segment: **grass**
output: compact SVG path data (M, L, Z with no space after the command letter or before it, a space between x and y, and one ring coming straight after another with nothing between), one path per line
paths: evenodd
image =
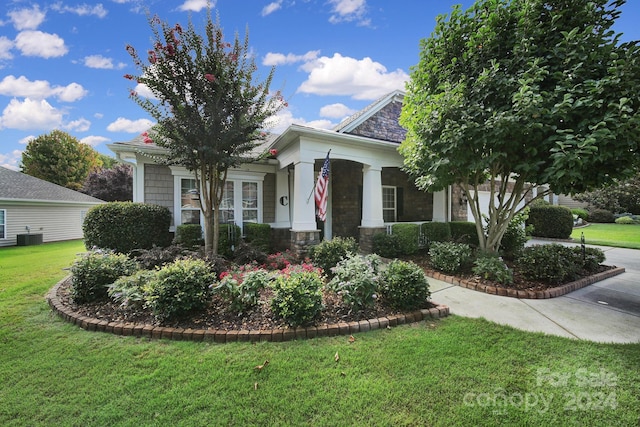
M612 224L603 224L595 223L585 227L574 229L570 237L579 243L583 232L587 244L593 245L612 246L635 249L640 249L640 225Z
M363 425L422 425L435 426L468 425L637 425L639 419L640 373L640 344L598 344L528 333L481 320L456 317L359 334L351 345L344 336L283 343L244 343L224 344L157 341L85 331L65 323L51 313L42 296L67 273L63 271L83 248L81 242L66 242L0 250L0 426L59 425L63 426L220 425ZM260 374L252 368L266 360L271 362Z

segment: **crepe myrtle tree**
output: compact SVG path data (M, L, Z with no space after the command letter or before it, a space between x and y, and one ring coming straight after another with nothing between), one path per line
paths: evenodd
M479 0L465 12L457 5L449 15L439 15L434 32L421 42L419 63L412 68L400 121L409 131L399 150L404 158L404 169L415 177L417 185L424 190L436 191L455 184L460 185L474 216L481 249L496 252L510 220L532 201L549 193L569 194L598 187L614 179L630 176L638 162L638 144L640 140L640 102L635 94L640 82L638 41L622 43L611 29L625 1L590 0ZM482 219L478 190L490 189L488 216Z
M205 247L206 254L218 254L219 210L229 169L257 159L256 150L265 139L270 120L286 104L279 91L271 95L269 88L275 69L271 68L266 80L259 82L255 81L257 68L249 47L248 30L242 43L237 33L232 41L226 39L218 19L214 23L209 6L204 34L200 36L190 18L186 30L178 24L172 26L154 16L148 19L154 35L154 45L142 55L130 44L127 49L139 71L138 75L124 75L149 91L153 96L144 96L141 90L131 89L130 97L158 122L145 136L144 141L166 148L168 152L168 162L181 165L194 173L198 184L201 209L204 217Z

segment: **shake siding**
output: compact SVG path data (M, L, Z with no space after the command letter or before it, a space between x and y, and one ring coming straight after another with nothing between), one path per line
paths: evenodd
M270 173L265 176L263 184L263 223L271 223L275 222L275 215L276 193L276 176L277 175Z
M144 202L161 206L166 207L171 211L173 218L174 212L174 179L168 166L149 164L145 164L144 195Z

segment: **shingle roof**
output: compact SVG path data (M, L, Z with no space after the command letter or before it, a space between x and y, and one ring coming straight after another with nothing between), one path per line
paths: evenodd
M68 202L97 204L104 201L90 196L25 174L2 167L0 167L0 200L12 200L47 201Z
M345 132L346 129L351 129L351 125L356 123L369 116L379 110L388 103L395 97L400 96L404 97L404 92L399 90L390 92L379 98L361 110L348 117L333 128L334 131L339 132Z

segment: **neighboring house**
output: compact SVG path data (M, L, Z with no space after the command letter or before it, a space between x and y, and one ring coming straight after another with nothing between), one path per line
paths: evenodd
M466 220L466 203L455 188L431 194L418 190L411 179L401 169L404 160L396 150L405 137L405 131L398 123L404 93L395 91L380 99L341 123L334 130L323 130L293 124L262 148L277 150L277 156L230 170L222 206L222 222L234 222L242 228L244 222L270 223L278 247L302 251L308 246L336 236L357 238L364 250L370 250L373 234L386 231L386 226L396 222L409 222ZM193 175L183 167L162 165L162 160L166 152L155 144L146 144L140 136L128 142L118 142L108 146L118 158L134 166L134 202L145 202L166 206L173 214L173 227L186 223L202 223L202 218L198 207L196 182ZM326 222L317 222L313 193L316 179L329 149L331 164Z
M81 239L83 235L82 226L85 214L90 208L104 202L95 198L37 178L5 168L0 167L0 246L12 246L17 244L19 234L42 234L42 241L47 242L77 239Z

